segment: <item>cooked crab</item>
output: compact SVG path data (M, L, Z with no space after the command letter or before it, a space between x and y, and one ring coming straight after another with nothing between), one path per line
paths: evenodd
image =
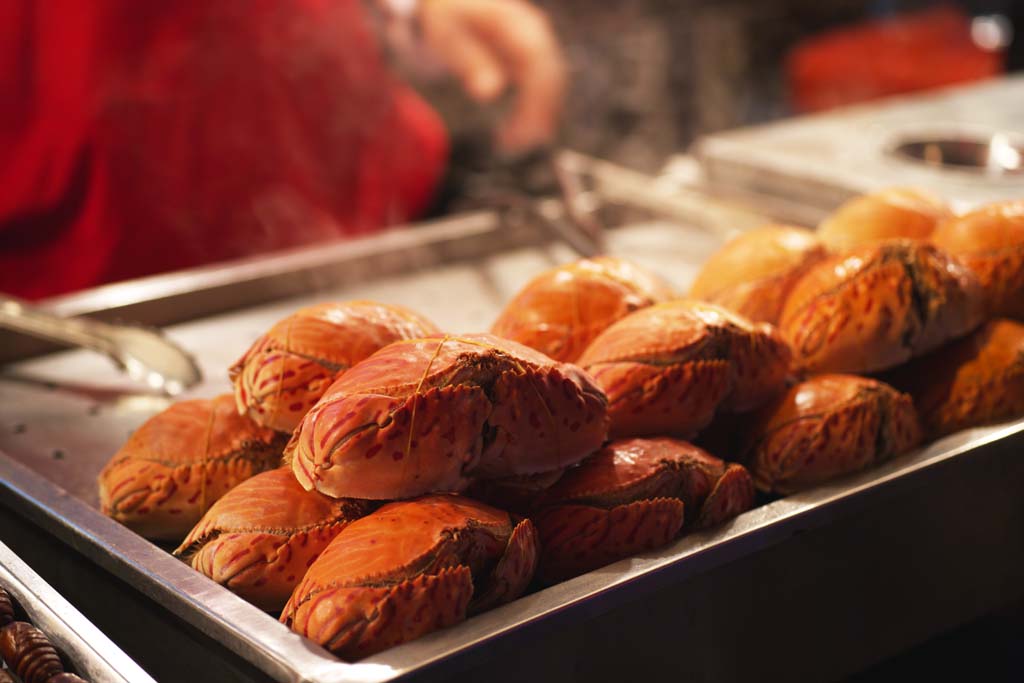
M200 399L179 402L145 422L103 468L98 479L100 504L103 512L147 538L177 541L183 538L215 501L236 485L255 474L279 465L286 437L254 423L236 412L232 395L223 395L211 400Z
M815 266L797 284L788 297L779 326L792 346L797 367L808 372L873 372L892 367L969 332L982 322L984 307L978 281L970 271L945 252L930 244L901 240L861 247L845 255L829 258Z
M234 387L238 412L247 415L258 424L286 433L292 432L306 413L340 374L392 341L437 335L439 331L432 323L404 307L367 301L350 301L342 303L326 303L304 308L278 322L249 349L229 370Z
M789 368L790 350L775 328L766 324L756 324L714 305L693 301L674 301L653 306L634 313L610 327L595 340L579 360L580 364L607 394L613 436L672 435L689 438L708 425L716 410L743 411L752 409L782 390Z
M263 609L273 611L281 609L308 568L336 535L350 523L370 512L373 506L367 501L330 498L315 491L307 491L300 486L289 468L284 467L261 473L241 483L216 502L175 552L195 569Z
M966 428L1024 415L1024 325L1010 320L998 319L986 324L972 334L898 368L886 378L896 387L911 394L925 432L933 438Z
M613 257L600 257L574 262L545 272L528 283L505 308L490 331L497 336L513 340L535 349L557 361L574 362L594 338L611 324L634 311L674 297L671 287L657 276L628 261Z
M866 244L897 238L916 239L922 240L930 237L938 224L953 215L947 203L924 190L912 188L889 188L880 191L852 198L821 222L818 228L818 235L831 250L842 252Z
M690 297L719 305L753 321L777 324L787 295L800 277L815 263L827 255L826 248L814 232L800 228L778 225L768 225L742 234L727 243L706 262L697 276L690 290Z
M293 593L280 620L299 633L343 657L354 660L464 620L468 611L479 611L513 599L525 590L536 568L538 548L534 527L528 520L517 522L507 513L463 497L438 495L388 505L346 527L328 546Z
M555 362L527 347L489 335L470 335L399 342L389 345L342 376L307 415L286 449L298 481L306 488L315 488L331 496L391 500L432 492L464 490L472 477L498 478L552 471L577 462L600 447L607 434L606 398L587 375L574 366Z
M631 555L665 545L678 535L686 520L689 528L703 528L719 524L751 508L754 501L754 489L749 473L740 465L727 463L684 441L667 438L616 440L568 472L539 499L540 511L533 516L543 548L538 574L545 582L553 583L585 572Z
M988 301L989 314L997 316L1006 316L1024 320L1024 199L988 205L944 222L937 229L932 237L936 244L952 253L977 275Z
M758 489L765 491L788 494L845 474L858 471L908 451L920 441L921 433L916 414L910 397L877 380L849 375L826 374L813 377L793 387L783 396L758 413L748 436L748 446L745 459Z

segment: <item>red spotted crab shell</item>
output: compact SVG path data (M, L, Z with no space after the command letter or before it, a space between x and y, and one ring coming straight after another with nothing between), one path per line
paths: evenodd
M579 360L580 364L608 395L612 434L616 436L671 434L684 437L693 436L710 422L716 410L745 411L754 408L782 390L789 370L790 350L775 328L766 324L755 324L722 308L701 302L681 300L659 304L632 314L610 327L595 340Z
M1010 320L998 319L989 322L970 335L899 367L885 378L896 387L911 394L927 436L934 438L963 429L1024 415L1024 325Z
M826 248L814 232L801 228L779 225L768 225L741 234L727 243L706 262L697 276L690 290L690 297L716 304L756 322L777 324L787 294L803 274L814 264L827 256Z
M788 298L779 327L792 346L797 367L808 372L874 372L895 366L969 332L982 321L984 304L978 281L970 271L945 252L929 244L903 240L870 245L821 262L799 281Z
M394 500L430 492L464 490L472 477L498 478L551 471L573 464L599 448L607 433L606 399L590 378L575 366L558 363L520 344L488 335L471 335L396 342L373 355L340 378L305 418L286 449L297 478L305 488L315 488L331 496Z
M727 463L684 441L666 438L617 440L569 471L539 499L540 511L533 516L543 546L539 574L548 583L577 575L631 555L665 545L678 535L686 519L689 527L702 528L721 523L751 508L754 501L754 488L749 473L741 465Z
M939 223L953 216L949 206L941 199L919 189L895 187L852 198L841 206L818 226L818 235L833 251L841 252L870 243L899 238L923 240L929 238Z
M941 223L932 237L935 244L955 255L977 276L985 292L990 314L1006 316L1024 320L1024 199L988 205Z
M628 261L613 257L600 257L574 262L545 272L527 284L506 307L490 331L497 336L513 340L535 349L557 361L574 362L594 338L611 324L634 311L674 297L671 287L657 276Z
M357 659L464 620L468 611L479 611L514 599L526 589L536 568L538 548L535 531L528 519L517 524L509 514L466 498L444 495L388 504L374 513L349 525L337 536L310 569L283 610L280 620L297 632L345 658Z
M343 303L326 303L304 308L278 322L249 349L228 371L234 385L238 411L260 424L290 434L338 375L384 346L395 341L439 334L439 330L430 322L404 307L367 301L351 301Z
M369 513L372 508L370 502L350 499L333 499L314 491L307 491L299 485L289 468L277 468L257 475L240 484L215 503L175 552L195 569L263 609L273 611L281 609L306 571L335 536L351 522Z
M922 435L910 397L879 381L850 375L819 375L794 386L782 397L759 412L750 431L746 460L758 488L765 491L787 494L884 461L909 450L919 443Z
M214 502L235 486L257 473L279 466L286 437L258 425L236 412L232 395L223 395L211 400L190 400L177 403L145 422L110 460L98 476L101 511L148 538L178 541L187 534Z

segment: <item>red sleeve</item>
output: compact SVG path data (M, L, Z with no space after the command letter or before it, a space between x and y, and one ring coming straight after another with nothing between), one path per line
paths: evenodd
M447 155L446 135L434 112L393 77L382 60L359 3L354 0L235 0L156 3L108 0L56 5L25 0L0 6L1 37L0 58L4 99L19 104L0 115L0 144L0 289L36 297L110 281L363 232L414 217L428 202Z

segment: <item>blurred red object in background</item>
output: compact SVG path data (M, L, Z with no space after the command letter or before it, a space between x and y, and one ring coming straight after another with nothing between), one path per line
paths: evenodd
M788 55L786 69L791 101L795 111L812 112L887 96L987 78L1004 72L1005 51L998 47L990 49L978 44L972 35L972 18L953 5L942 5L932 9L875 19L815 36L801 42Z

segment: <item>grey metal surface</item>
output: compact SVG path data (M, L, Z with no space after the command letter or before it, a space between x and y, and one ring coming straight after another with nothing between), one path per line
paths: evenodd
M146 683L154 680L34 571L4 544L0 541L0 583L24 609L31 623L42 630L56 647L70 660L78 674L94 683Z
M698 141L694 150L703 165L709 187L729 194L790 199L802 214L792 220L811 221L815 215L806 208L818 209L818 217L853 195L895 185L924 187L951 201L958 208L1019 197L1024 193L1024 175L1017 173L993 173L920 162L895 153L901 143L928 138L959 138L1019 140L1024 134L1024 76L1014 75L969 85L895 98L708 136Z
M166 399L141 393L114 375L103 361L77 351L18 363L0 374L0 488L13 508L274 677L283 681L382 681L400 678L444 677L509 639L630 603L640 592L675 583L764 549L812 523L823 523L837 515L852 501L864 500L897 486L908 487L941 462L983 452L994 445L1021 439L1024 422L961 433L867 473L757 508L721 528L689 536L657 552L635 557L527 596L454 627L354 664L345 664L284 628L273 619L104 516L96 508L95 476L133 428L166 405ZM269 325L303 304L332 299L369 298L411 306L452 332L486 329L504 303L531 276L573 256L564 246L551 245L491 252L470 263L433 266L409 274L381 277L358 284L346 283L285 300L259 303L258 290L249 290L248 307L169 327L168 334L200 359L206 381L187 395L210 396L229 389L225 369ZM636 259L683 288L719 241L717 237L668 223L649 223L610 232L610 251ZM209 270L176 276L181 291L202 290L215 280L227 286L236 277L244 288L243 270ZM108 300L134 295L130 290L106 289Z

